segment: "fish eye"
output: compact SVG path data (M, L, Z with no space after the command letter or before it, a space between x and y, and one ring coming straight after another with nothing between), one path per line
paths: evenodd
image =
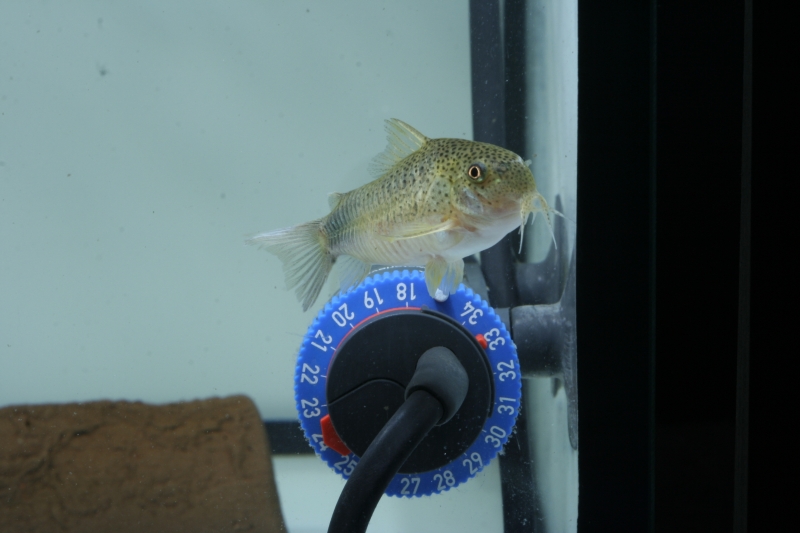
M474 181L479 181L477 182L483 181L485 172L485 166L480 163L473 163L469 168L467 172L468 176Z

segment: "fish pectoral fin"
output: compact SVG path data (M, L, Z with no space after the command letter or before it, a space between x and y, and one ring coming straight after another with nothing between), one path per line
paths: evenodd
M370 172L376 177L381 176L406 157L419 149L427 142L428 138L412 127L404 122L397 119L388 119L385 123L385 128L387 135L388 144L385 150L374 158L369 167Z
M428 291L431 296L435 298L437 289L441 291L443 296L447 297L456 291L463 278L463 272L464 264L463 259L459 259L449 262L440 256L433 256L427 263L425 267L425 278Z
M377 234L385 238L392 240L410 239L423 236L454 229L457 223L451 219L446 220L432 223L427 220L392 224L387 231L378 230Z
M361 283L369 274L371 268L371 264L366 263L350 255L342 255L337 257L335 265L337 268L341 292L345 292L352 287Z

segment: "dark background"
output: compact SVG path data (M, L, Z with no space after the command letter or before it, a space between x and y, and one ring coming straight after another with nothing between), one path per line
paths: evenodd
M789 482L786 450L794 414L787 405L791 391L787 334L792 329L782 304L794 282L786 267L791 264L791 205L786 211L772 207L789 198L793 175L780 168L796 143L788 131L794 101L780 98L778 89L790 86L797 62L783 60L789 36L775 22L788 14L760 3L754 32L753 89L745 91L745 1L589 2L579 1L578 293L580 430L581 434L579 531L722 531L767 530L789 512L791 491L774 480L781 475ZM737 392L749 408L750 423L738 443L749 443L748 483L740 476L739 489L747 488L747 513L734 516ZM753 234L743 245L753 259L752 275L741 262L743 199L743 160L752 168ZM746 280L753 279L751 319L740 326L741 263ZM750 360L750 389L737 382L737 363ZM752 109L753 129L744 128L744 139L753 136L752 153L743 139L743 109ZM745 107L745 96L756 96L752 108ZM752 343L739 345L751 333Z
M656 531L733 531L734 461L739 275L743 88L744 2L740 1L664 2L658 6L657 203L656 379L655 488Z

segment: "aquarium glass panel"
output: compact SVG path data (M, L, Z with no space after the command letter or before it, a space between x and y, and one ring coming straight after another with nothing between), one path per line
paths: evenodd
M281 2L164 1L87 2L12 1L0 3L0 407L110 400L160 404L242 394L252 399L262 421L298 433L294 380L298 350L317 314L340 288L332 274L307 312L287 285L281 259L245 242L256 235L326 217L336 200L328 196L362 187L376 176L370 161L386 147L385 119L399 118L429 138L473 139L473 77L470 2L427 1ZM520 261L535 266L525 274L554 280L539 300L519 303L556 306L575 284L571 273L576 219L577 79L577 1L497 2L503 60L518 66L523 107L521 158L529 160L538 190L554 211L527 224ZM500 458L491 462L466 483L426 498L382 498L369 531L575 531L577 522L577 419L574 350L554 372L530 372L522 377L522 408L528 415L525 431L531 469L522 476L504 479ZM345 481L305 447L300 454L290 438L271 457L286 529L295 533L325 531ZM512 494L524 494L532 514L514 515L509 508ZM515 26L522 38L508 44L509 9L521 14ZM18 480L4 480L0 479L22 495ZM411 224L406 235L423 230Z

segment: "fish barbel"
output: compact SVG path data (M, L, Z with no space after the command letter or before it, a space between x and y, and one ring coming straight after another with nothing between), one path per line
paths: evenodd
M456 290L463 277L463 258L489 248L517 227L523 228L529 213L543 211L550 225L550 208L537 190L533 175L521 157L498 146L461 139L430 139L399 119L386 120L388 147L372 161L370 169L377 179L345 194L332 193L329 197L331 212L323 218L295 226L252 236L247 243L264 247L281 259L289 289L294 288L305 312L315 301L336 262L342 291L361 282L369 273L372 265L407 266L424 266L427 289L432 296L441 300Z

